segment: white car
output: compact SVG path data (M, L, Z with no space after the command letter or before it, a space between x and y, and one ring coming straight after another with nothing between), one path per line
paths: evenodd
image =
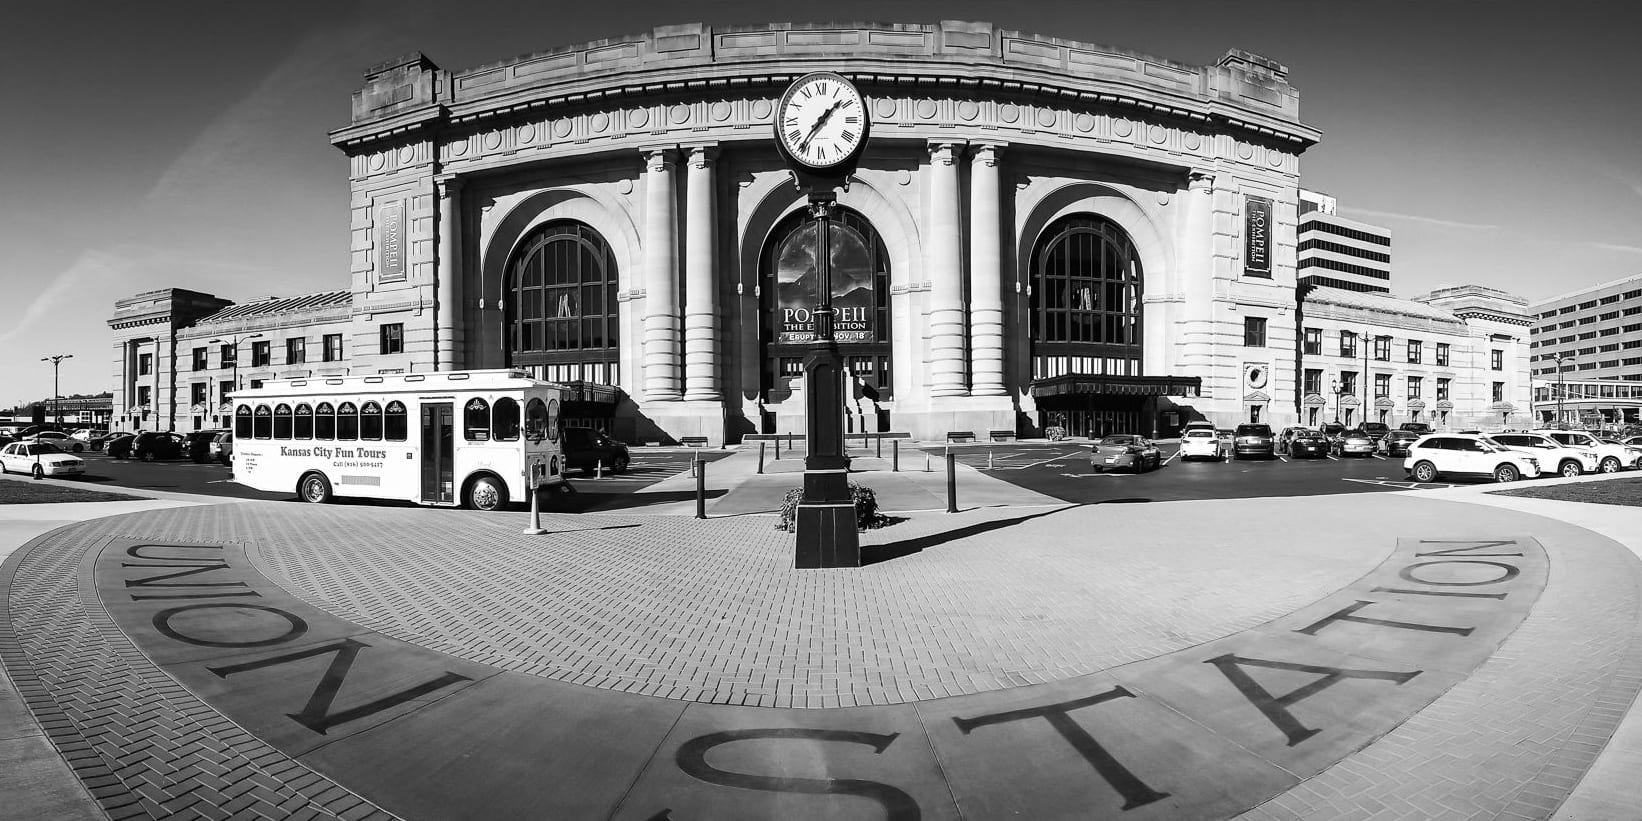
M85 464L83 459L64 452L54 444L21 441L8 444L0 449L0 472L10 473L15 472L43 476L79 476L84 474Z
M1598 458L1598 470L1603 473L1615 473L1625 468L1637 466L1635 458L1624 445L1612 445L1602 442L1595 436L1585 431L1542 429L1530 432L1544 435L1567 446L1596 453Z
M86 443L82 441L77 441L67 434L54 431L43 431L27 437L24 441L52 444L64 451L81 452L86 448Z
M1462 434L1434 434L1423 437L1410 445L1403 467L1415 482L1429 483L1444 475L1490 476L1497 482L1512 482L1524 477L1537 477L1540 472L1538 460L1533 456L1498 443L1486 436Z
M1600 461L1596 452L1581 448L1570 447L1542 434L1530 433L1498 433L1488 437L1499 443L1532 454L1539 461L1542 474L1560 475L1566 478L1570 478L1597 471Z
M1197 459L1209 459L1220 460L1222 456L1220 440L1215 430L1209 427L1196 427L1185 430L1181 438L1179 454L1182 461Z

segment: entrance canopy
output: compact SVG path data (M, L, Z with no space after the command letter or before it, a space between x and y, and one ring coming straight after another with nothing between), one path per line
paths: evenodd
M1195 397L1201 395L1201 379L1197 377L1163 376L1119 376L1068 374L1034 381L1030 385L1031 396L1037 398L1078 395L1135 396L1184 396Z

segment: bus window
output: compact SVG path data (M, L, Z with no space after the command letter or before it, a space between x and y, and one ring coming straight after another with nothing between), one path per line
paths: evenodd
M508 397L503 397L496 400L493 408L491 424L492 438L499 441L518 441L520 430L520 415L517 401Z
M385 418L385 427L386 439L390 441L406 441L408 433L408 418L404 404L398 401L390 401L386 407Z
M474 397L467 402L464 407L464 439L471 442L485 441L489 439L490 418L489 405L487 401L479 397Z
M270 439L272 432L272 414L270 408L266 405L257 405L254 411L253 433L255 439Z
M296 406L294 416L294 429L293 438L301 440L312 439L314 431L314 415L313 408L304 402Z
M333 406L329 403L322 403L316 407L315 422L315 438L322 440L334 440L336 436L336 418Z
M249 405L237 405L236 410L235 437L241 439L248 439L253 438L252 412Z
M546 426L548 438L552 441L558 441L561 435L560 402L556 397L548 403Z
M539 442L549 434L548 417L546 406L540 398L532 398L527 402L525 420L525 435L531 442Z
M274 408L273 427L273 439L292 439L293 418L291 405L281 403Z
M356 405L351 402L341 402L337 408L336 439L341 440L357 440L359 433L359 417Z
M383 420L380 405L374 401L367 401L361 406L360 415L360 438L364 440L381 440L383 436Z

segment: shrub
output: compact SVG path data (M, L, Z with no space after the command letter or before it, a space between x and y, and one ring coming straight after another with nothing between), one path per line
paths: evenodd
M889 518L879 512L876 494L871 488L850 482L849 489L854 504L858 530L880 527L888 523ZM784 496L779 519L776 529L792 533L795 529L796 510L803 497L803 489L790 489Z

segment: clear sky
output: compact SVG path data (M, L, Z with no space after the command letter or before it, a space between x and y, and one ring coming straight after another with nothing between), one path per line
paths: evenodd
M74 354L60 366L63 394L108 390L116 377L108 319L116 299L154 288L187 287L235 300L348 288L348 169L326 133L347 123L350 95L368 66L416 49L449 70L671 23L987 20L1006 28L1119 47L1196 65L1212 63L1230 47L1259 53L1288 65L1304 121L1325 131L1322 142L1301 157L1302 185L1338 197L1342 216L1387 227L1393 232L1393 290L1409 297L1445 284L1478 283L1537 299L1642 272L1642 55L1637 42L1642 5L1636 2L1471 0L1213 0L1016 0L1009 2L894 0L795 3L785 0L567 2L560 0L429 2L82 2L8 4L0 28L0 406L49 397L53 372L43 355Z

